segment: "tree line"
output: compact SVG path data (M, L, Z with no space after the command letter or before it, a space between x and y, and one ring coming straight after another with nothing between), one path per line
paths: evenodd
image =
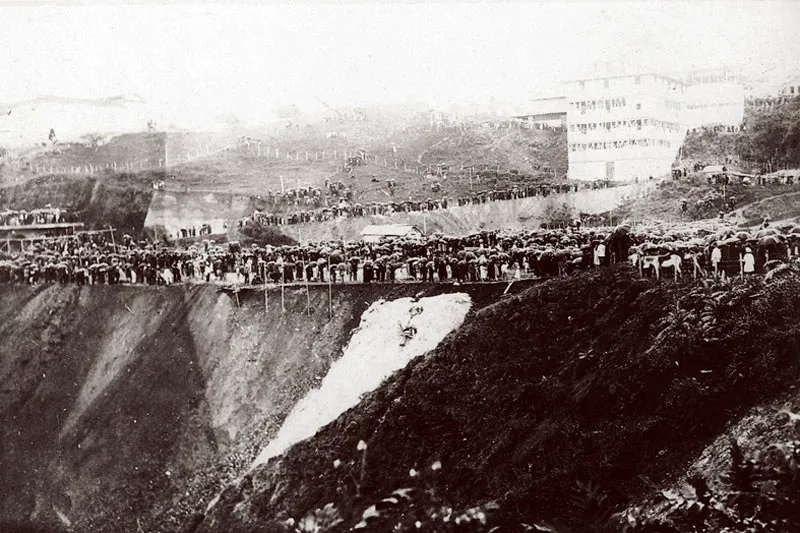
M772 172L780 169L800 167L800 97L790 99L784 99L772 106L759 108L752 106L746 106L744 121L739 131L730 133L711 128L703 128L689 132L684 144L683 158L702 160L709 164L716 163L727 163L734 159L752 163L755 171Z

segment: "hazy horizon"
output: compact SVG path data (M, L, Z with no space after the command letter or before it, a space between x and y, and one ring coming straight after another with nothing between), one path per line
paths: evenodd
M597 62L622 61L665 72L726 65L746 65L756 70L771 64L794 66L800 58L800 44L795 36L800 16L800 2L618 2L445 3L362 3L345 5L311 4L257 6L250 4L18 5L4 6L0 23L0 61L8 71L0 90L0 102L12 102L48 95L71 98L101 98L129 94L141 95L152 117L162 123L198 127L232 115L249 124L275 119L275 109L295 103L302 111L319 111L331 107L416 101L441 109L490 101L517 104L548 93L562 81L583 75Z

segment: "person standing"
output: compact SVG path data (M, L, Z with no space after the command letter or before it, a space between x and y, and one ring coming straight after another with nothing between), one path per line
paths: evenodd
M715 278L719 278L719 266L721 262L722 258L722 252L719 246L715 245L712 251L711 256L711 261Z
M751 248L747 247L745 251L742 261L743 261L743 271L745 275L750 275L755 274L755 258L752 252Z

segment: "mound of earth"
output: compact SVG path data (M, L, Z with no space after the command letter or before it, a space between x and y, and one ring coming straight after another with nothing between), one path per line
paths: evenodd
M223 292L211 285L156 287L52 285L4 285L0 285L0 482L0 531L176 532L229 484L248 471L261 450L276 436L290 412L307 393L319 386L361 323L361 337L401 342L398 323L362 321L364 313L375 302L389 310L398 299L408 308L411 299L444 295L446 304L451 292L466 293L474 312L501 297L505 284L458 287L442 284L361 285L299 288ZM412 320L441 324L451 315L463 319L464 306L432 307ZM420 337L405 343L412 356L431 347L423 342L428 336L423 325L416 323ZM530 283L513 284L513 293ZM368 347L359 342L364 356L369 355Z
M74 221L83 222L86 229L106 229L110 226L117 230L117 238L126 233L137 236L142 233L153 193L152 182L164 178L163 172L143 172L132 174L121 174L101 176L47 175L33 178L28 182L0 189L0 208L32 210L43 207L47 204L64 209Z
M428 528L444 508L478 516L473 508L494 509L494 525L515 526L550 523L558 531L615 530L608 518L645 493L653 483L665 483L682 475L684 467L733 422L753 407L791 391L800 371L798 309L793 302L800 280L792 275L764 284L700 287L657 283L639 279L631 269L621 267L548 282L504 299L469 316L463 325L429 354L415 360L314 437L296 445L227 488L215 505L186 528L195 532L278 531L287 517L327 523L323 529L343 532L354 526L390 530L394 522L381 522L382 515L413 516Z

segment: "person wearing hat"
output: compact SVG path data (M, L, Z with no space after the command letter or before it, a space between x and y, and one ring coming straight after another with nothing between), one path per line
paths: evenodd
M605 264L606 247L603 241L599 240L596 245L594 249L594 265L597 267L601 266Z
M722 258L722 253L721 248L716 243L711 253L711 261L713 268L714 276L716 279L719 275L719 266L721 262Z
M744 274L755 274L755 258L750 247L745 248L745 253L742 260L743 264L743 270Z

